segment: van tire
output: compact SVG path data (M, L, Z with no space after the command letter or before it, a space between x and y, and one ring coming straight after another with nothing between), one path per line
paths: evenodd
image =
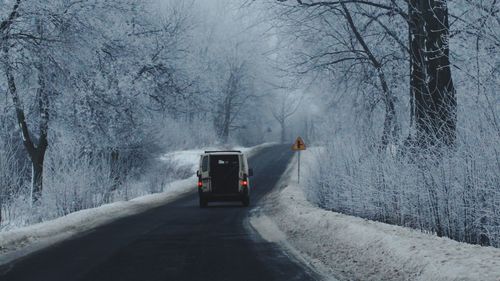
M242 203L244 207L248 207L250 203L250 199L248 195L245 195L242 200Z
M208 204L207 199L206 199L201 196L200 195L199 202L199 207L202 208L206 208Z

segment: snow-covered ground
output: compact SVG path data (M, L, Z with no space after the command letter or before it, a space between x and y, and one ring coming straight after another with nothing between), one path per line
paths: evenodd
M281 181L279 191L269 195L261 208L255 211L250 220L251 225L259 232L264 239L279 243L303 260L331 279L350 280L495 280L500 280L500 249L467 244L406 228L367 220L320 209L307 201L304 191L305 186L296 184L296 161L293 161ZM301 160L303 167L313 163L312 151L305 151ZM307 178L307 169L303 169L302 178Z
M195 192L196 180L194 173L198 167L199 155L205 150L184 150L165 154L161 158L166 160L176 160L168 162L183 167L190 167L194 174L189 178L172 182L165 186L164 192L138 197L129 201L121 201L108 204L95 208L78 211L56 219L24 227L2 232L0 232L0 265L7 263L15 259L69 238L75 235L106 224L118 219L143 212L156 207L163 205L191 192ZM242 151L250 156L262 149L274 144L268 143L257 146L248 148L239 147L235 148Z

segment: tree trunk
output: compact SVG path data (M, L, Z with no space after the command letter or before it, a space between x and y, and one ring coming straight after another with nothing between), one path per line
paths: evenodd
M286 124L284 120L280 122L281 130L281 135L280 140L282 144L284 144L286 140Z
M409 30L411 69L411 78L410 82L412 99L414 107L412 114L415 123L417 144L424 147L443 144L451 147L455 143L456 123L456 104L455 89L452 80L449 57L449 29L447 3L441 0L409 0Z
M39 134L38 143L35 145L30 134L22 104L18 94L12 67L9 61L9 49L8 44L4 44L3 48L4 62L4 67L7 80L7 84L14 106L18 123L22 134L24 147L25 147L32 163L32 202L37 203L41 197L43 189L43 166L45 155L48 145L48 139L49 105L49 99L45 81L43 68L41 64L37 65L39 80L39 88L37 94L37 98L39 109L40 118L39 125ZM4 36L2 39L7 40L9 36Z
M222 131L222 139L223 143L227 143L229 138L229 134L231 114L231 105L226 105L224 116L223 126Z
M451 147L455 143L456 121L456 103L455 90L451 74L449 55L449 29L447 3L446 0L427 0L423 2L431 5L426 9L427 43L426 41L428 56L428 85L431 101L431 115L433 127L433 134L440 143Z
M119 154L119 150L117 148L113 148L111 152L110 171L110 177L113 183L112 189L110 190L116 190L120 184L121 183L120 176Z
M427 129L426 124L428 124L425 117L426 115L423 111L422 105L426 104L425 97L428 96L427 88L425 84L426 78L426 67L424 50L425 52L425 23L421 11L423 11L422 0L410 0L408 5L409 23L410 74L410 87L411 103L412 107L411 112L411 119L419 135L422 135L424 131L427 135Z
M384 94L385 113L384 126L382 137L382 148L386 148L389 143L394 143L398 139L400 132L400 128L398 123L397 118L395 107L395 98L388 86L385 77L381 67L377 69L378 73L379 79L381 83Z
M232 113L233 108L234 104L233 105L233 100L236 94L237 88L237 83L235 75L235 69L231 68L225 91L225 95L224 100L222 107L223 107L222 112L222 121L220 133L221 138L223 143L227 143L228 142L231 123L233 118Z
M111 198L112 192L118 189L121 183L120 174L119 155L119 151L116 147L111 149L109 165L110 165L110 175L109 175L111 182L112 183L110 187L106 188L104 195L103 200L106 204L111 202Z
M41 198L43 189L43 160L44 156L43 155L41 160L38 160L32 161L32 202L34 203L38 202ZM45 154L45 151L42 153Z

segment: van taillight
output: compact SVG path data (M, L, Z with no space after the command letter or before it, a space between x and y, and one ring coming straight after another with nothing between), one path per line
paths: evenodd
M246 187L247 185L248 187L248 182L246 180L242 180L244 181L241 181L241 185Z
M200 187L200 189L203 185L202 181L198 181L198 187Z

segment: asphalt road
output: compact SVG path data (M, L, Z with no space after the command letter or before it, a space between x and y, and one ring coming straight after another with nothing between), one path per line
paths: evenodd
M319 278L305 266L285 254L278 245L263 240L248 225L247 220L250 209L259 205L259 201L263 196L274 188L292 156L289 146L273 146L262 150L256 155L249 159L249 164L254 170L255 175L251 180L251 204L249 208L241 207L240 203L209 203L209 208L199 209L197 194L193 193L176 201L140 214L119 220L30 255L0 268L0 281L18 280L64 281L133 280L147 281L160 280L212 280L216 281L231 280L318 280Z

